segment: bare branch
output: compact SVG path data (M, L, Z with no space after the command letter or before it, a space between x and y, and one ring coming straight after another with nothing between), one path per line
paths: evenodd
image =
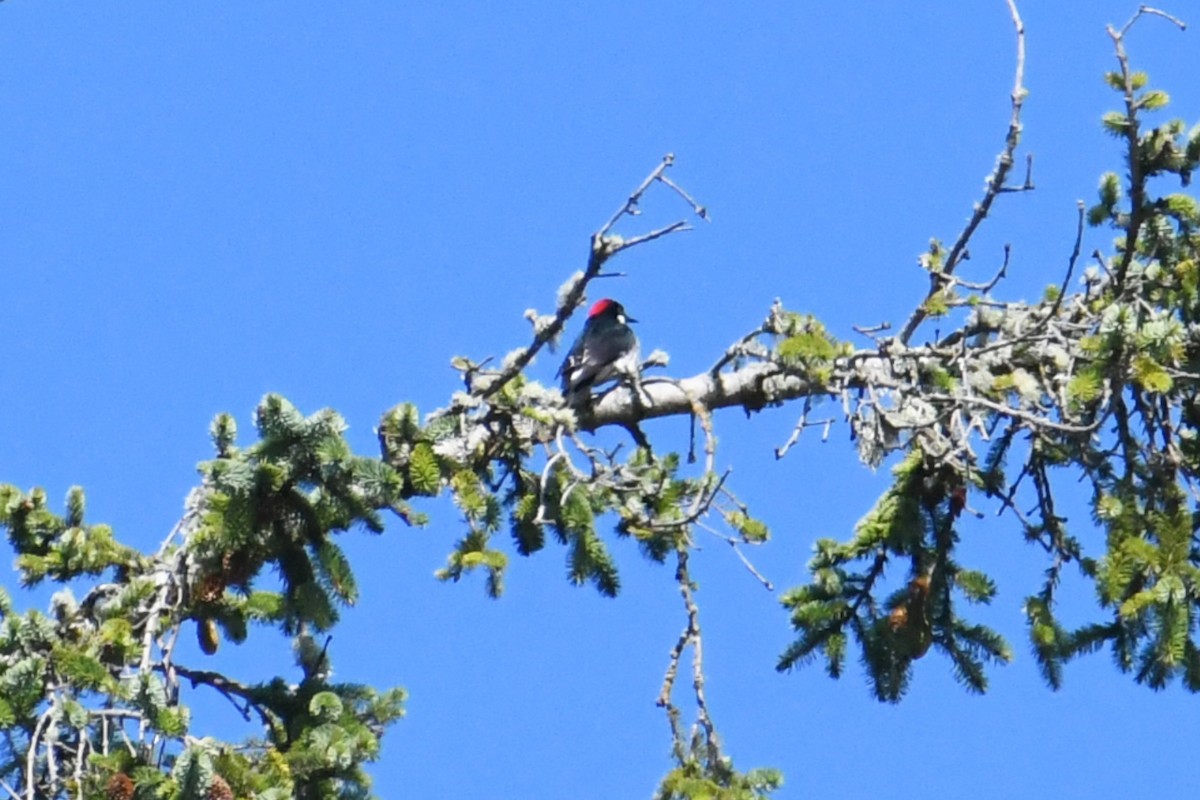
M798 440L803 430L809 424L807 419L812 407L812 396L805 398L800 417L787 441L782 446L775 448L775 459L782 459Z
M1184 21L1162 10L1145 5L1141 5L1138 10L1126 23L1121 29L1119 33L1119 37L1124 37L1130 30L1135 23L1144 15L1149 15L1158 16L1167 20L1175 25L1182 31L1186 31L1187 25Z
M1076 234L1072 251L1068 261L1067 270L1058 294L1050 311L1046 318L1047 323L1051 318L1057 317L1062 301L1066 294L1073 271L1080 255L1084 227L1085 205L1082 200L1077 203L1077 219Z
M674 154L668 153L663 158L661 162L642 182L630 195L624 204L595 234L593 238L602 238L608 234L624 215L637 215L637 207L643 195L656 180L660 179L667 169L674 164Z
M679 712L670 699L684 650L690 645L692 649L692 682L698 725L703 729L707 761L711 765L719 764L722 758L719 741L707 704L705 692L705 678L703 666L703 641L699 618L699 609L693 596L693 589L688 567L688 549L680 548L676 552L677 560L676 579L687 615L687 625L671 652L665 678L656 703L666 710L673 737L676 757L681 761L687 749L679 722Z
M987 216L997 196L1003 191L1007 177L1013 165L1014 153L1019 142L1022 128L1021 121L1021 110L1027 93L1023 80L1026 55L1024 25L1014 0L1006 0L1016 33L1017 49L1014 81L1011 96L1011 115L1003 149L997 159L996 166L987 180L984 197L975 207L973 214L949 251L940 275L931 275L931 285L927 297L931 297L943 288L939 277L952 274L965 256L968 244L981 223ZM907 344L916 330L928 315L924 302L913 312L898 336L900 342ZM1027 173L1026 186L1032 188L1030 177Z
M685 200L692 208L696 215L707 222L711 222L707 208L698 203L684 190L667 177L665 174L660 174L659 180L666 185L671 188Z
M601 427L691 412L693 397L711 410L735 406L759 408L766 402L781 402L810 394L826 394L815 382L786 372L778 365L767 362L757 362L734 372L724 372L715 376L705 373L675 382L655 382L642 385L649 400L639 415L634 403L632 391L626 387L618 387L607 393L590 407L582 409L579 414L579 424L582 430L595 430Z
M26 800L34 800L36 787L34 775L37 759L38 744L49 721L52 714L57 711L53 705L40 715L30 739L26 756Z
M742 551L739 546L738 540L734 537L726 535L701 522L697 525L714 536L723 540L733 549L735 553L746 568L764 587L768 591L773 591L774 587L772 582L764 576L760 572Z
M852 329L859 334L875 340L877 334L891 329L891 323L887 322L883 322L872 326L866 326L852 325Z
M191 682L193 687L199 684L209 686L225 696L240 714L249 722L250 716L249 711L252 710L258 715L264 726L271 727L274 723L273 715L256 701L252 688L216 672L201 670L194 670L176 665L174 668L177 673ZM154 669L162 671L161 665L156 665Z
M672 748L675 756L681 763L685 757L685 743L683 734L680 724L680 712L671 699L679 665L683 652L690 640L690 627L685 627L676 642L669 655L668 665L656 704L665 710L672 737Z
M648 242L676 232L692 230L691 226L685 221L677 221L667 226L629 239L622 240L611 245L607 257L611 257L634 246Z

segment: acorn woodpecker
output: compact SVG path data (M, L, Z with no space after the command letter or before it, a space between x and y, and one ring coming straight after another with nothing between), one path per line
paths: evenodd
M589 311L584 327L556 374L562 379L562 391L569 404L588 399L592 386L624 376L636 379L640 363L640 351L637 337L627 323L637 321L627 316L622 305L614 300L606 298L596 302Z

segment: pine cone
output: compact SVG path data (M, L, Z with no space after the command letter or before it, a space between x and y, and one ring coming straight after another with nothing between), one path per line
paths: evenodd
M216 653L219 647L220 641L220 634L215 620L211 618L205 618L197 622L197 636L199 645L202 651L207 655L212 655Z
M207 800L234 800L234 795L232 790L228 783L219 775L214 775L210 784L207 795Z
M106 786L105 795L106 800L132 800L135 792L135 785L129 776L122 772L113 775L109 780Z

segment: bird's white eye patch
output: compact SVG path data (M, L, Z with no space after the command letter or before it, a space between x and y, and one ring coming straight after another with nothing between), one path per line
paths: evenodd
M617 320L619 324L625 324L626 322L626 316L623 314L618 314L617 316Z

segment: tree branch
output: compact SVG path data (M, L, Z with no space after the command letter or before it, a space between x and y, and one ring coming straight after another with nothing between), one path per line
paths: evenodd
M1027 93L1023 81L1025 61L1025 32L1024 25L1014 0L1006 0L1016 33L1017 49L1014 81L1011 96L1011 113L1004 146L986 183L985 195L975 207L972 215L952 246L940 272L931 274L927 300L942 290L944 277L950 275L965 258L968 244L981 223L987 216L997 196L1005 191L1005 182L1014 162L1014 154L1020 139L1021 129L1021 110ZM898 336L900 342L907 344L916 330L929 314L923 302L915 309ZM1027 176L1025 188L1033 188Z
M235 680L216 672L190 669L173 663L172 668L177 674L190 681L194 688L197 684L206 685L224 695L246 720L250 719L249 710L253 708L263 723L269 730L276 721L270 713L259 705L255 698L253 689ZM162 665L156 665L155 670L164 671ZM243 700L244 706L238 704L237 699Z
M591 406L579 411L579 427L584 430L593 431L605 426L629 424L644 420L690 413L694 399L710 410L731 407L757 408L812 394L827 394L817 382L786 372L776 363L763 362L751 364L733 372L705 373L677 381L646 381L641 385L646 396L643 409L639 410L631 388L619 386L608 392Z

